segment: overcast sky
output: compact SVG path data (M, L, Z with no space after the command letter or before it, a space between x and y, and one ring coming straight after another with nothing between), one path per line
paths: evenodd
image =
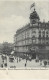
M2 43L4 41L13 42L14 38L13 39L15 32L16 34L16 30L20 28L29 23L29 19L30 11L31 13L30 7L33 2L35 2L35 7L37 12L40 17L40 19L42 22L44 18L46 22L49 21L49 2L47 1L41 1L37 0L39 1L35 0L37 1L33 0L35 1L0 1L0 43Z

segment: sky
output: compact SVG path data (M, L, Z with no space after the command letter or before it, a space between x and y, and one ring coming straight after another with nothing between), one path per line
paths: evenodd
M18 28L19 30L22 26L23 27L30 22L29 17L32 10L33 9L30 10L31 3L32 5L34 1L35 3L35 8L37 12L40 17L40 21L43 21L45 18L45 22L49 21L49 2L46 0L40 0L42 1L37 0L25 1L15 1L17 0L13 1L7 1L4 0L0 1L0 43L5 42L5 41L8 42L14 42L14 36Z

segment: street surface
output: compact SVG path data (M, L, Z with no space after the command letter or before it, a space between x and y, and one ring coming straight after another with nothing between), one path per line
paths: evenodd
M35 68L39 69L37 68L41 69L39 68L44 68L44 65L42 61L42 65L40 65L40 61L38 62L34 61L36 60L34 59L30 61L28 59L26 63L26 60L21 58L19 62L19 57L17 62L17 58L13 61L15 62L9 62L9 58L8 56L7 63L8 68L12 68L23 69L28 69L26 68L31 69L37 69ZM49 68L49 65L47 65L46 68Z
M0 68L15 68L15 69L41 69L42 68L43 69L43 68L49 68L49 65L46 65L46 67L44 66L44 64L43 64L43 60L42 63L40 61L38 62L35 61L35 59L32 59L31 61L28 60L26 61L26 59L22 59L22 58L14 57L14 60L12 61L9 60L9 56L7 56L7 61L5 59L4 62L3 61L0 54ZM5 65L4 64L7 63L7 66L5 67ZM3 67L1 67L2 64L3 64ZM41 65L42 64L42 65Z

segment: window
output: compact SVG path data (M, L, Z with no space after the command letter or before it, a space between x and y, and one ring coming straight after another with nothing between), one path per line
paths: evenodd
M39 38L41 38L41 31L39 31Z
M39 34L41 34L41 31L39 31Z
M21 36L22 38L23 40L23 32Z
M41 44L41 38L39 41L39 44Z
M29 39L29 43L32 43L32 41L33 40Z
M46 35L46 38L48 38L48 35Z
M36 43L36 40L34 39L31 41L34 43Z
M36 33L37 32L33 30L32 33Z
M46 31L46 34L48 34L48 31Z
M23 42L22 40L22 44L23 46Z
M48 44L48 41L45 43Z
M41 38L41 34L39 34L39 38Z
M45 40L42 40L42 44L46 43L45 42Z
M27 31L27 37L29 37L29 31Z
M34 34L32 38L35 38L35 36Z
M45 36L46 35L43 35L43 39Z
M43 39L45 36L45 31L43 31L42 33Z
M32 37L32 40L36 39L34 34Z
M41 32L44 34L45 34L45 31Z

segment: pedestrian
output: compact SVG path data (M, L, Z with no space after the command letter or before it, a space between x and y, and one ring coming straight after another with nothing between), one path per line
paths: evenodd
M25 62L25 66L26 68L26 64Z
M40 60L40 67L42 64L42 60Z
M17 59L17 64L18 62L18 57Z
M19 57L19 61L20 63L20 59Z
M1 64L2 69L3 68L3 64Z

